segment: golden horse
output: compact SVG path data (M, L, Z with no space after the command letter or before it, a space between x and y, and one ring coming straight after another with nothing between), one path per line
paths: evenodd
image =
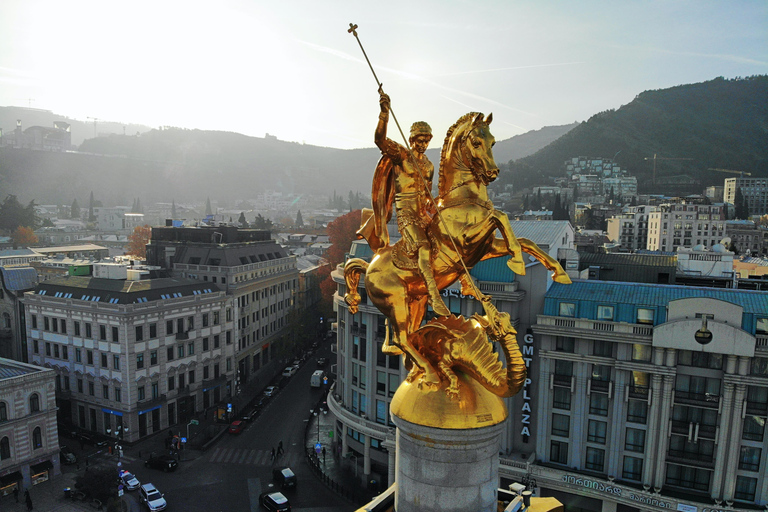
M509 255L508 266L515 274L524 275L525 269L522 251L532 255L553 272L553 280L563 283L571 282L559 263L529 240L515 238L506 214L495 209L488 197L487 185L497 177L499 170L495 163L491 149L495 142L489 127L493 117L474 112L462 116L448 131L441 151L437 205L438 214L433 217L427 231L432 244L431 262L437 286L442 289L461 279L464 293L473 295L470 279L465 275L464 266L469 269L482 260ZM360 276L365 273L365 288L369 299L387 318L393 334L391 342L384 345L383 351L391 355L404 353L409 374L408 381L430 389L438 389L443 372L419 350L417 339L412 338L422 323L427 307L428 297L424 281L415 266L399 250L398 245L381 247L370 262L357 258L349 259L345 265L344 274L347 291L345 298L351 313L356 314L361 297L357 292ZM501 232L502 238L495 237L497 229Z

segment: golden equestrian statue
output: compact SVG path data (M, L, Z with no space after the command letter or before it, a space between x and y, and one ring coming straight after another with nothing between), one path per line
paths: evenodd
M358 233L366 239L375 254L370 263L358 258L347 260L344 271L347 292L344 298L352 315L357 312L361 298L357 290L361 275L365 274L365 288L369 300L387 319L388 326L383 351L389 355L403 354L409 374L404 385L423 396L439 389L445 408L457 403L462 411L483 409L468 402L482 400L480 387L497 396L512 396L520 390L526 377L525 368L508 314L497 312L490 299L475 288L468 271L481 260L509 255L507 265L515 274L525 275L524 252L533 256L552 272L552 280L566 284L572 282L559 263L530 240L515 238L506 214L495 209L488 196L487 186L499 175L492 152L495 140L489 128L493 117L474 112L464 115L448 130L441 150L437 199L430 197L434 168L424 154L432 134L425 122L415 123L409 139L409 149L386 138L387 121L390 111L399 129L387 95L379 87L381 112L374 138L383 155L374 174L371 209L364 209ZM486 314L467 318L451 316L438 291L461 279L463 293L480 300ZM393 203L398 216L398 227L402 238L390 246L387 227ZM500 342L507 364L505 369L488 339ZM429 302L438 318L422 326ZM418 398L409 405L415 415L422 415ZM432 422L442 425L444 421L438 410ZM460 419L448 428L465 428L464 421ZM397 394L391 406L395 411ZM349 30L357 37L354 25Z

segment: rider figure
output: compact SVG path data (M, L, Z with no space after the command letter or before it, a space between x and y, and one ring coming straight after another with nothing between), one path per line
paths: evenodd
M381 111L375 134L375 142L384 156L392 159L394 179L394 199L399 231L402 237L406 254L411 258L416 258L418 269L425 282L430 302L435 313L439 316L447 316L451 314L441 297L434 276L430 260L430 242L426 233L426 228L430 220L430 213L434 213L434 207L429 198L435 166L426 158L425 152L432 137L431 128L425 121L417 122L412 125L409 138L412 151L386 137L390 105L390 98L380 90L380 103Z

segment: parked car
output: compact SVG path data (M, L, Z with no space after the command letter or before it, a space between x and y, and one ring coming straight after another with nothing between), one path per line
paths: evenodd
M277 468L273 469L273 480L277 486L283 489L296 489L297 480L296 476L293 471L289 468L285 467L286 468Z
M290 367L286 367L282 373L282 376L287 377L292 377L297 371L298 367L294 366L288 366Z
M121 482L125 489L129 491L133 491L138 489L141 485L138 479L131 473L127 471L122 471L120 477Z
M234 420L230 425L228 431L231 434L240 434L242 431L245 425L243 421L239 420Z
M262 507L272 512L291 512L291 506L287 499L281 492L266 492L260 495L259 501Z
M319 357L316 361L318 369L319 368L324 368L327 364L327 359L323 357Z
M258 406L254 406L249 410L241 415L240 420L244 422L250 422L257 418L259 413L259 408Z
M145 462L145 467L162 470L166 472L174 471L177 468L178 464L177 460L172 457L168 455L160 455L158 456L152 456L147 460Z
M69 465L77 463L77 458L75 454L66 446L62 446L60 449L60 459L61 463Z
M268 397L272 397L273 396L277 393L279 387L275 386L268 386L264 391L264 396Z
M141 497L148 507L151 512L160 511L166 508L167 504L162 494L157 490L153 484L149 483L141 486Z

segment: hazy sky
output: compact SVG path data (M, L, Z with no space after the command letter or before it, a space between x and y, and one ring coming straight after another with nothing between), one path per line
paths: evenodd
M629 103L639 92L712 79L768 73L768 2L728 0L591 1L435 0L400 1L264 0L3 0L0 4L0 106L30 106L83 120L93 117L114 121L232 131L262 137L268 132L283 140L341 148L372 147L378 108L377 86L355 39L347 30L350 21L359 25L358 34L405 132L414 120L427 120L440 140L453 121L471 110L494 114L494 133L499 140L533 129L584 120L601 111Z

